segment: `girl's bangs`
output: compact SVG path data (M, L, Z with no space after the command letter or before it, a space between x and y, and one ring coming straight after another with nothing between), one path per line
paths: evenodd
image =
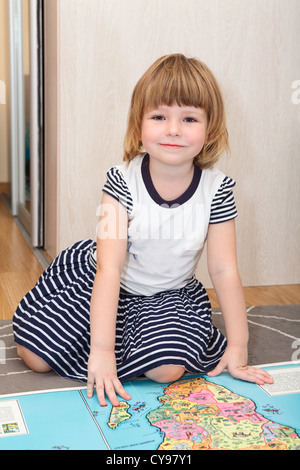
M161 105L165 105L170 106L176 103L178 106L190 106L202 108L209 114L210 108L210 103L211 101L206 87L202 80L195 74L188 73L189 71L181 71L179 73L173 70L171 71L162 70L161 73L157 73L156 76L151 79L146 89L144 104L144 111L148 109L154 109Z

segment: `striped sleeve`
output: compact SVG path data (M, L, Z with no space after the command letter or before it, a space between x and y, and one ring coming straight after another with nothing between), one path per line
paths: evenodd
M107 179L105 185L104 183L103 191L111 196L117 200L125 207L128 212L131 212L133 208L133 201L130 192L122 174L118 168L114 167L107 172Z
M232 219L237 217L237 211L233 194L232 189L236 184L234 180L226 176L223 180L220 186L213 199L211 207L210 220L209 224L214 224L224 222Z

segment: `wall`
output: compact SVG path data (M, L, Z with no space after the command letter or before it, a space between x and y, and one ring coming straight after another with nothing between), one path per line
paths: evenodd
M300 223L298 178L300 167L299 151L300 145L299 125L300 117L300 106L292 102L292 85L300 76L299 48L300 32L299 28L300 4L298 0L112 0L91 0L87 2L83 0L60 0L58 4L58 94L58 173L57 208L58 222L56 252L79 239L87 237L95 238L96 208L99 203L106 170L121 159L123 138L131 92L138 78L155 59L164 54L178 52L198 57L209 65L220 82L225 96L232 154L230 160L224 159L218 166L237 181L235 195L240 216L237 221L239 266L244 285L288 284L300 282L298 241ZM204 259L199 268L200 278L209 286Z

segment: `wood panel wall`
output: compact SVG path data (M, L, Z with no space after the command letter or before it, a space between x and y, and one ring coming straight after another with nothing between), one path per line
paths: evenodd
M54 93L57 100L57 113L56 152L49 152L45 157L57 163L56 184L48 195L48 201L57 200L55 242L51 244L52 255L79 239L94 238L97 220L96 214L107 169L121 160L128 105L133 87L140 76L155 59L167 53L178 52L197 57L206 62L218 78L224 93L232 154L230 159L223 159L218 166L237 181L235 193L239 214L237 222L239 266L244 286L300 283L299 256L300 198L299 194L300 146L300 105L293 100L293 85L300 77L299 45L300 39L300 0L109 0L46 0L46 10L56 4L57 39L57 89ZM199 276L206 285L210 285L203 258L199 268ZM53 227L49 224L46 228L51 241ZM51 38L51 23L47 28ZM51 67L47 74L51 80Z

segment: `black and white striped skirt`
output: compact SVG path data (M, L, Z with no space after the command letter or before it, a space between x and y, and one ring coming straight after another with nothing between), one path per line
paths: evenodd
M190 373L208 372L218 364L226 346L226 338L211 324L211 308L207 294L201 283L193 278L184 288L167 291L148 296L139 296L120 290L116 329L116 344L115 348L118 376L122 382L139 376L152 369L161 365L170 364L183 366ZM77 243L61 253L49 266L41 276L36 285L21 301L14 315L13 322L15 342L27 348L40 357L58 374L63 377L83 382L87 382L87 366L90 348L90 301L96 270L96 266L92 254L96 248L96 243L90 240L86 240Z

